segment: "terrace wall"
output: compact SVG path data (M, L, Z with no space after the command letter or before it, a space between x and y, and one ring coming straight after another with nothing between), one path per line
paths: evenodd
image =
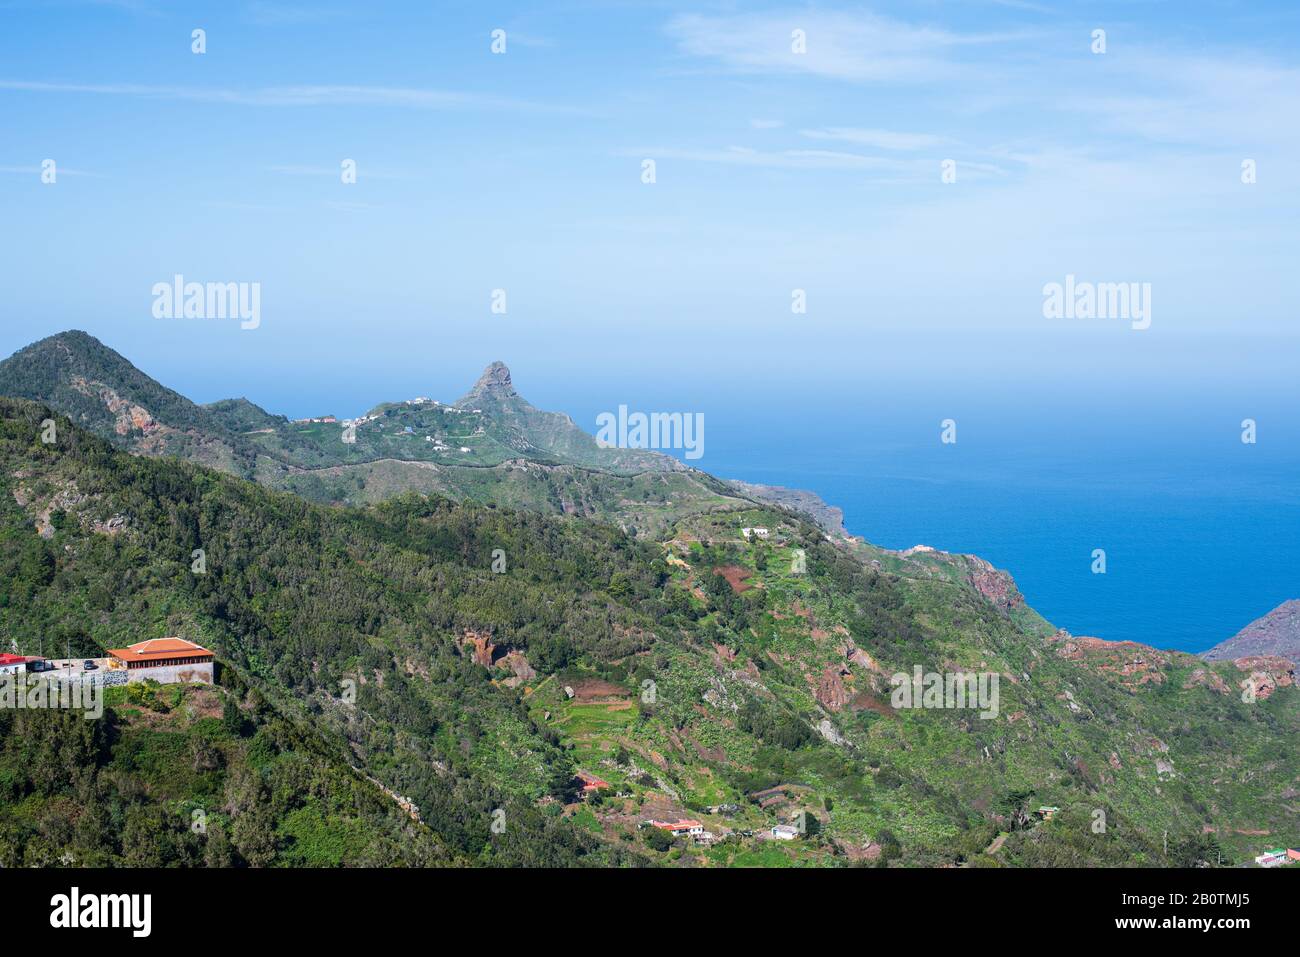
M203 662L201 663L189 663L181 665L140 668L133 668L128 671L128 683L135 683L150 679L162 683L199 683L214 684L213 662Z

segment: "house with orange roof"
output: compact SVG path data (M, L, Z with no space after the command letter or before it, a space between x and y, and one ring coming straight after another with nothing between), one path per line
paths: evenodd
M648 824L658 829L667 831L675 837L689 835L697 838L705 833L704 826L701 822L691 819L680 819L673 822L651 820Z
M108 650L110 669L126 668L128 684L151 679L161 683L214 683L214 653L179 636L142 641L123 649Z
M582 790L584 794L594 793L603 789L610 789L611 785L606 781L584 771L578 770L575 775L582 783Z

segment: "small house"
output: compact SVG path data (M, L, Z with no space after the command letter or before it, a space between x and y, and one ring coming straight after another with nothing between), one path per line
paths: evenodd
M675 837L684 836L690 836L697 837L706 833L701 822L691 819L680 819L673 822L667 822L651 820L649 824L655 828L669 832Z
M799 834L799 829L790 825L774 825L770 831L772 838L780 840L794 840Z
M577 778L582 784L582 790L584 794L591 794L603 789L610 789L611 785L607 782L593 775L583 771L579 770L575 773Z
M0 653L0 675L12 675L29 672L29 663L42 659L6 653Z

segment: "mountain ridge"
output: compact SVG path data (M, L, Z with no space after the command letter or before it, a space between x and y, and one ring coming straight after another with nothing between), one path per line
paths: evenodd
M1207 660L1237 660L1254 656L1268 656L1285 658L1300 664L1300 599L1292 599L1284 602L1269 612L1244 627L1234 636L1201 653Z
M363 508L331 508L175 458L129 455L61 417L54 445L38 440L49 411L28 401L0 398L0 642L24 652L52 639L87 657L138 637L181 633L214 650L240 692L234 706L258 715L257 696L324 738L331 775L348 765L416 805L434 859L487 863L654 863L695 867L850 864L938 866L1183 865L1239 860L1293 836L1300 707L1293 673L1267 662L1240 665L1045 631L985 562L921 550L908 555L831 541L808 520L771 506L677 516L666 542L639 541L604 523L407 495ZM247 748L226 734L209 741L177 715L190 752L121 715L135 750L86 760L152 776L117 797L139 821L186 821L193 805L219 812L242 859L289 865L349 858L349 832L364 827L367 846L380 850L401 820L377 809L358 821L341 806L312 805L296 743L275 731L269 713ZM27 847L54 861L69 850L39 824L76 795L76 779L24 772L28 734L9 735L0 749L0 862L21 861ZM1001 690L987 719L967 709L908 707L891 694L892 675L914 671L997 674ZM652 842L637 825L675 815L704 818L720 840L711 846ZM78 860L141 860L107 833L79 828ZM164 862L188 860L173 830L142 826L140 848ZM763 840L770 826L803 819L808 833L787 843ZM269 796L249 790L248 764L267 769ZM610 783L609 793L580 796L580 772ZM508 832L490 828L494 808L506 808ZM208 555L204 574L191 569L194 548ZM1248 701L1234 686L1246 679L1257 689ZM122 774L99 774L110 795ZM1035 812L1044 804L1061 810L1051 822ZM1101 807L1109 828L1090 827ZM741 529L767 527L763 540Z
M157 382L89 333L74 329L34 342L0 363L0 394L44 402L129 452L186 459L328 504L373 504L410 491L608 521L641 535L660 536L681 517L763 504L808 517L829 536L897 575L947 577L1044 633L1054 630L1027 606L1010 576L976 557L917 548L898 552L874 546L844 529L842 511L806 491L717 478L654 450L605 449L566 414L535 409L516 389L509 367L500 360L491 361L468 391L452 405L423 399L379 403L363 416L339 422L294 422L243 397L199 405Z
M414 486L460 498L498 495L483 484L482 466L506 474L510 462L524 459L542 469L555 466L586 468L586 478L573 484L565 471L551 471L551 482L533 481L531 490L502 490L500 502L602 518L647 532L664 527L663 517L675 510L699 510L756 500L779 501L779 496L763 497L761 486L731 485L654 450L604 448L566 414L539 410L518 393L506 364L493 360L467 392L451 405L427 399L381 402L356 419L292 421L245 398L225 399L200 406L155 381L88 333L76 329L44 338L0 362L0 394L44 402L122 448L142 455L168 454L337 504L356 504L405 490L395 471L415 477ZM69 368L89 368L97 389L72 378ZM423 463L438 465L439 482L432 484ZM410 468L393 470L392 462L410 462ZM639 487L631 498L624 494L629 483Z

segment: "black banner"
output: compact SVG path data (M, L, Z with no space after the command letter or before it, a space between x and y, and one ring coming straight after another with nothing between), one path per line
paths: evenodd
M75 935L83 944L111 940L127 946L194 942L237 944L249 933L290 936L301 943L334 946L348 940L373 940L376 933L482 922L496 941L518 935L522 944L538 931L537 921L560 922L574 939L604 932L626 934L631 926L668 928L656 912L693 913L691 936L715 937L735 932L737 920L752 929L770 920L793 927L830 920L849 932L857 926L873 941L896 938L915 942L934 934L936 946L976 945L1013 930L1018 935L1040 932L1071 941L1101 938L1183 941L1195 934L1228 947L1243 934L1279 943L1294 934L1299 869L1242 868L1227 870L1075 870L1029 871L989 869L901 870L890 869L557 871L501 870L228 870L224 871L88 870L0 871L0 888L8 912L17 916L25 939Z

